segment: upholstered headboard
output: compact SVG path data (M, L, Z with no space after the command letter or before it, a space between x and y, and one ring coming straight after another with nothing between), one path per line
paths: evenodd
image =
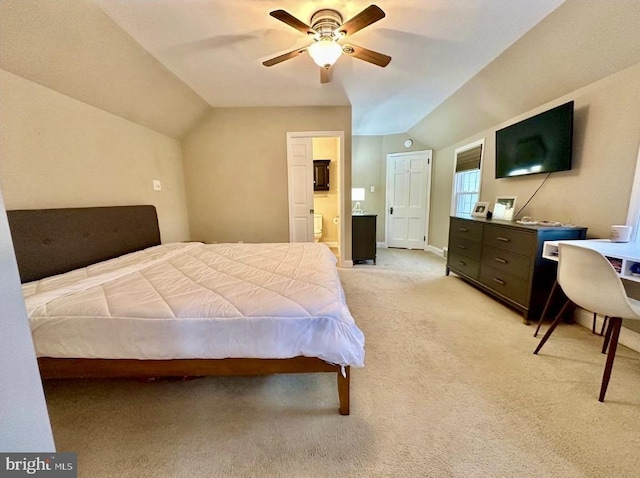
M142 205L136 206L94 207L80 208L26 210L10 210L7 214L21 279L23 283L62 273L148 247L160 244L160 234L155 206Z

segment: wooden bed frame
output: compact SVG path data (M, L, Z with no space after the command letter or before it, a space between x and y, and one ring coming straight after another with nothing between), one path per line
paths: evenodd
M22 283L58 274L152 246L160 244L160 234L155 206L115 206L103 207L7 211L15 251ZM152 360L62 358L39 357L38 362L42 379L67 378L102 378L192 376L251 376L284 373L336 372L340 415L350 415L350 368L328 363L318 358L301 356L287 359L266 359L244 358Z

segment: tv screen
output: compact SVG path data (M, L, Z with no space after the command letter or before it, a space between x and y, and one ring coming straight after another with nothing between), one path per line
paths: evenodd
M570 170L572 163L573 116L574 102L572 101L507 127L496 131L496 178L504 178L525 175L558 171Z

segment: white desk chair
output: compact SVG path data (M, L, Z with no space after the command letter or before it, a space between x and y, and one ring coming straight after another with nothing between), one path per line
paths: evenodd
M640 301L628 298L620 278L611 264L604 256L595 250L568 244L559 243L559 260L557 278L559 284L567 297L575 304L589 311L609 317L609 325L606 338L610 337L609 348L599 397L599 401L603 402L606 392L615 356L622 319L633 319L640 320ZM562 314L558 314L533 354L537 354L562 319Z

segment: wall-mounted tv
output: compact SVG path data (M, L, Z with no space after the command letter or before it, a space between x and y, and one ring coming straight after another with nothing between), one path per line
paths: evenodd
M570 170L572 166L572 146L574 101L559 106L509 126L496 131L496 178L504 178L541 173Z

